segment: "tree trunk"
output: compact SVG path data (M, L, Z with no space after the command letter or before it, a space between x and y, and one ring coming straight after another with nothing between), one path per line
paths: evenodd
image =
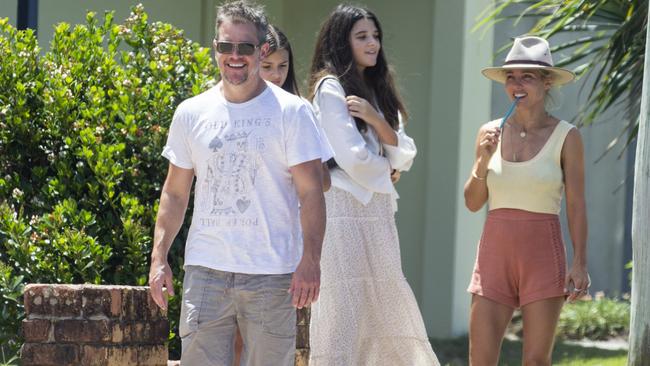
M630 344L628 360L628 366L650 365L650 210L650 130L647 125L650 118L650 27L647 27L643 88L637 144L635 168L632 229L633 259L633 270L631 310Z

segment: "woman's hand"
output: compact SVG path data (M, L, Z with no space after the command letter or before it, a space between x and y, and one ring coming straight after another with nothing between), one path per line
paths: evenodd
M477 151L477 155L482 158L483 161L488 162L496 150L500 135L501 132L499 128L495 126L496 127L492 127L481 129L479 136Z
M572 302L586 295L591 284L590 277L585 266L578 266L574 265L570 270L566 278L565 284L565 288L569 291L568 301Z
M346 100L350 114L354 117L360 118L369 124L374 126L380 117L378 113L374 107L366 100L357 96L351 95L346 97Z
M368 101L357 96L352 95L346 97L346 101L350 115L361 119L374 128L378 138L381 143L393 146L397 146L398 142L398 138L396 132L390 125L377 111Z
M397 183L399 180L401 176L401 172L395 169L393 169L391 173L391 180L393 184Z

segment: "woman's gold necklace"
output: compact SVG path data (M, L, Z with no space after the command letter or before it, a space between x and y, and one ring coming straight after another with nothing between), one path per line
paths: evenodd
M522 149L523 151L523 145L522 143L522 147L520 147L519 151L515 151L515 145L513 139L514 132L513 130L510 134L510 143L512 151L512 160L513 162L517 162L517 152L521 152ZM525 139L527 135L527 131L522 127L521 126L522 130L519 134L519 136L523 139ZM509 123L507 123L508 126L513 127L513 125Z
M517 160L517 152L514 148L513 133L511 133L510 136L510 142L512 150L512 161L516 162ZM521 127L521 131L519 133L519 137L520 135L521 139L525 139L526 138L528 134L525 128L521 125L517 124L520 129ZM544 122L549 117L548 113L547 112L544 118ZM513 124L506 122L507 126L513 127ZM524 147L522 143L522 147L518 150L518 153L522 151Z
M520 126L517 127L522 129L521 130L519 133L519 135L521 138L525 138L527 136L527 132L525 128ZM513 125L508 122L506 123L511 127L513 127Z

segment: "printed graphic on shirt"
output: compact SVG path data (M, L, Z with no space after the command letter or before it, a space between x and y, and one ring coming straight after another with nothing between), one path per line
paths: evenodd
M213 123L209 126L220 126L213 137L208 144L210 155L206 161L206 171L200 182L200 188L199 213L204 217L200 219L201 226L226 226L230 227L257 226L259 222L256 212L251 207L256 196L253 192L255 188L262 161L262 155L266 149L265 138L254 134L256 127L268 127L268 121L255 123L247 120L236 120L231 123L232 128L225 133L223 131L230 122Z

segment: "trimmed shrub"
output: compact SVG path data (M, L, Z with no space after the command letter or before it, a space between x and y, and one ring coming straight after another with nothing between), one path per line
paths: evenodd
M574 302L565 303L559 317L556 334L560 339L577 340L587 339L592 340L606 340L612 338L627 338L629 333L630 315L630 307L629 296L625 295L622 299L605 296L603 292L598 292L593 296L587 296ZM516 309L507 332L518 337L523 337L523 321L521 311Z
M614 298L607 298L601 293L597 293L593 299L587 299L565 304L562 310L559 321L557 331L559 336L568 339L581 339L586 338L594 340L603 340L614 337L627 337L629 332L630 316L630 304L628 300L621 300Z
M19 328L23 316L21 292L25 283L77 283L145 285L148 279L149 260L155 217L168 163L160 156L175 108L182 100L208 89L218 72L211 62L211 51L185 38L181 30L160 22L149 23L144 9L139 4L122 24L115 24L109 11L101 21L94 13L87 13L86 24L73 26L63 23L57 25L49 51L42 53L32 30L16 31L5 18L0 21L0 203L0 344L5 354L13 354L20 345ZM182 278L182 258L189 221L187 219L169 254L178 294ZM180 300L178 296L171 301L169 315L172 328L170 353L177 358L180 347L176 334Z

